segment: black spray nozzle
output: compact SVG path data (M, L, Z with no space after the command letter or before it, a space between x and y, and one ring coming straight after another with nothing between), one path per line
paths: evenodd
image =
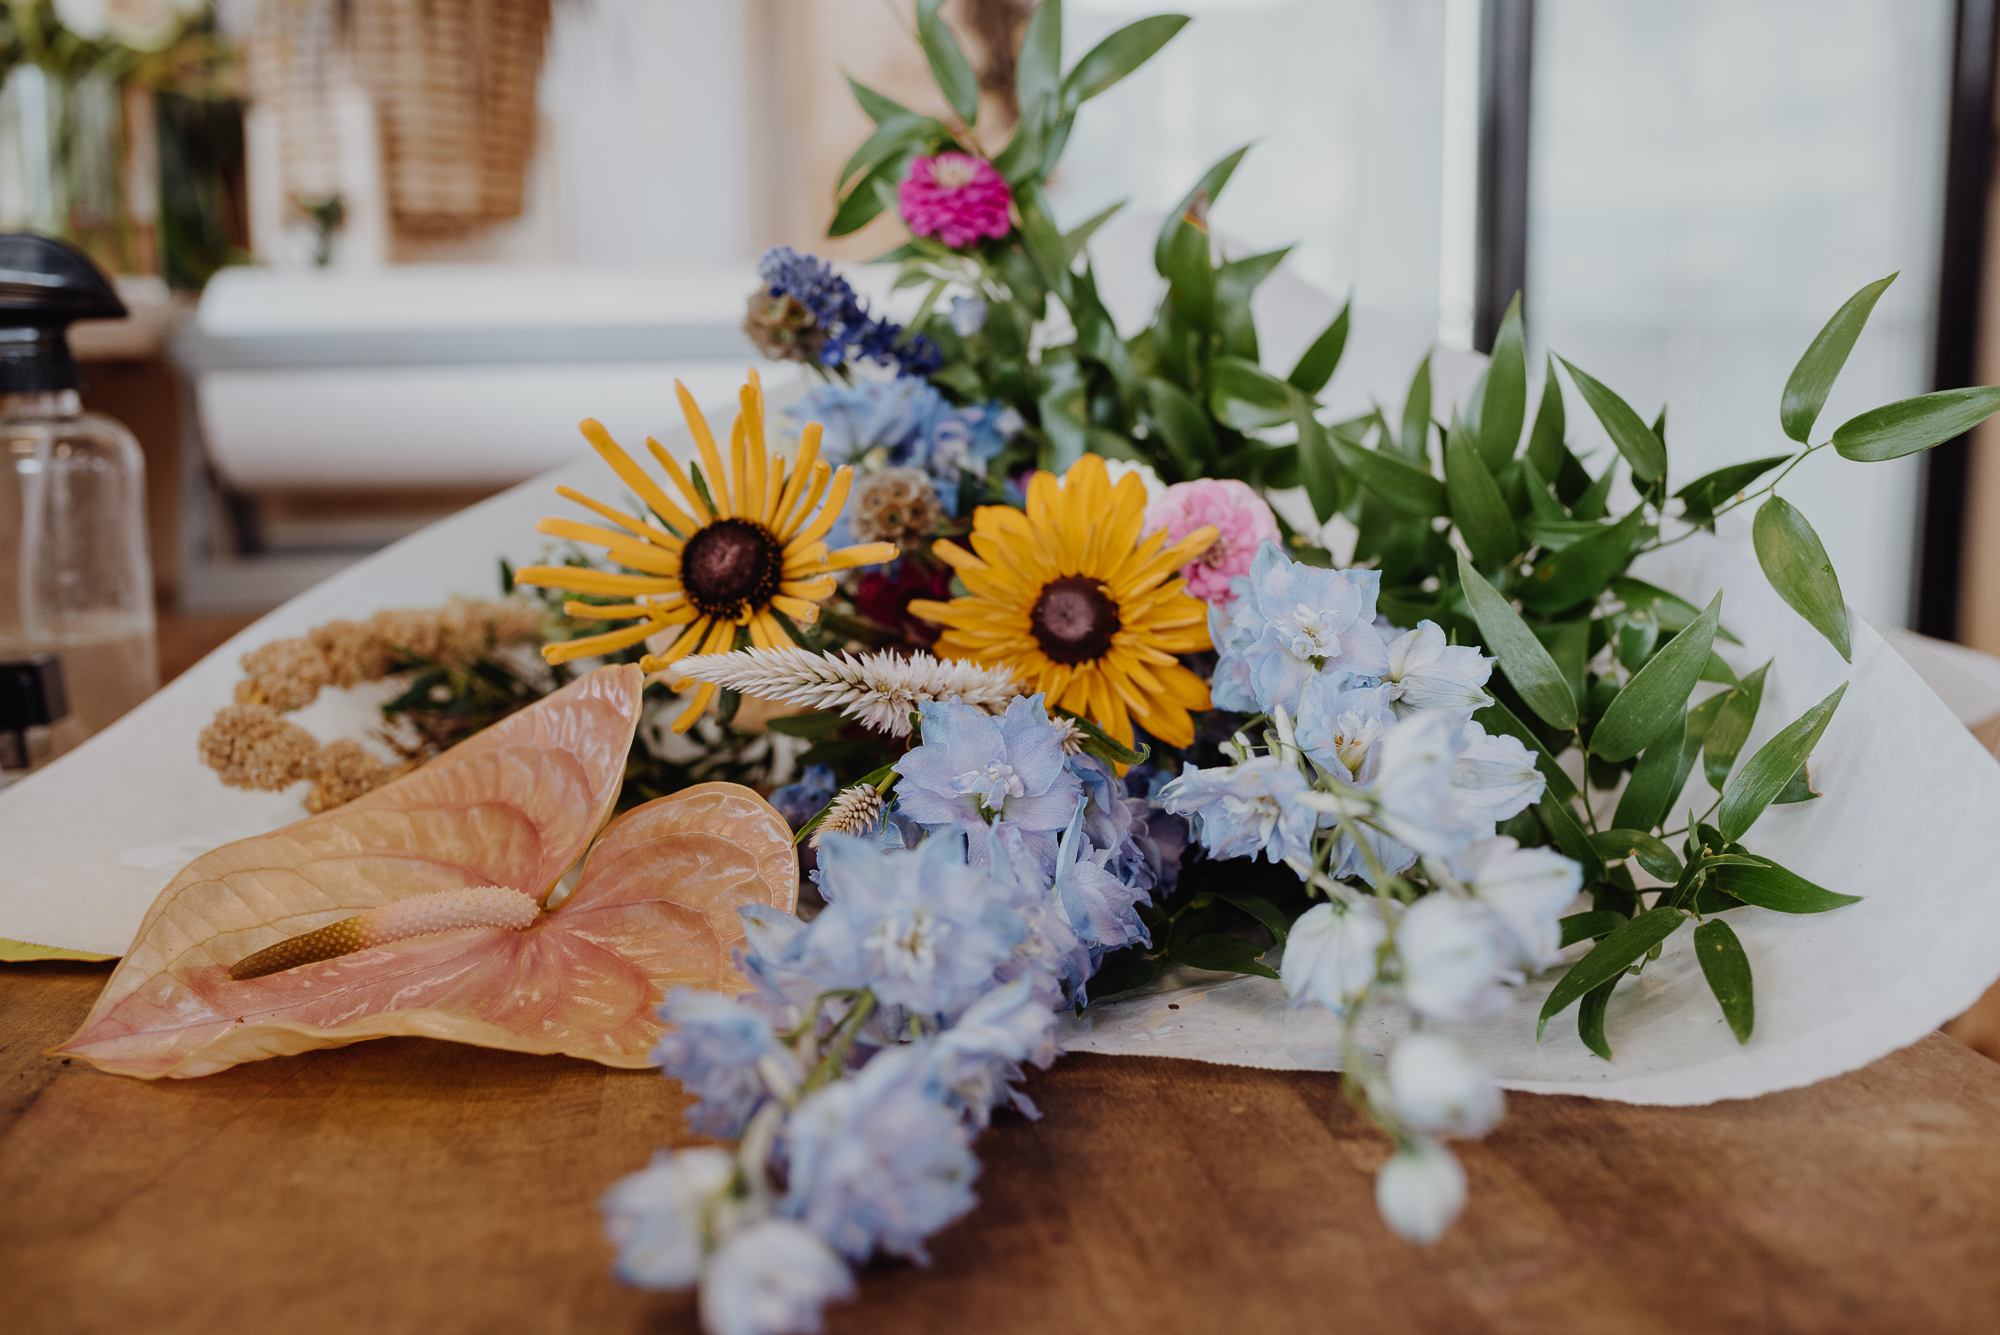
M67 345L65 330L75 320L125 317L128 311L107 278L84 253L62 241L27 233L0 234L0 393L29 393L72 388L79 383L78 372Z

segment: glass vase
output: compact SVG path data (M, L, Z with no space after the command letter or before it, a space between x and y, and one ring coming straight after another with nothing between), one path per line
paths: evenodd
M135 231L127 201L129 139L122 86L110 77L90 72L68 78L26 63L16 66L0 89L0 231L30 231L70 241L109 273L130 273L136 270Z

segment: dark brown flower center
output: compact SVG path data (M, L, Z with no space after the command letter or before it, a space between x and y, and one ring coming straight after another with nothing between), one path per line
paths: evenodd
M699 530L687 543L682 553L681 578L690 602L704 615L736 617L745 601L759 608L778 592L782 565L782 549L773 535L761 525L741 518L718 519Z
M1095 579L1085 576L1067 576L1052 581L1045 585L1030 615L1030 630L1047 657L1058 663L1077 664L1103 657L1121 625L1118 608Z

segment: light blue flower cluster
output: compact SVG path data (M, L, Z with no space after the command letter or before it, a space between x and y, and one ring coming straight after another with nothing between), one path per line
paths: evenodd
M1164 809L1190 817L1194 834L1213 857L1258 856L1339 879L1358 876L1370 882L1407 870L1422 853L1448 857L1495 833L1496 822L1512 817L1540 798L1546 783L1525 746L1512 736L1490 736L1471 715L1493 701L1484 689L1493 663L1473 648L1450 645L1440 628L1428 621L1392 640L1384 637L1376 611L1378 572L1322 569L1291 562L1275 542L1263 544L1247 576L1236 579L1228 609L1210 608L1211 635L1220 653L1211 692L1218 707L1270 716L1280 743L1257 757L1239 740L1237 764L1203 770L1191 765L1159 793Z
M874 837L828 836L815 874L827 906L809 922L764 906L741 909L746 939L735 960L753 989L735 998L676 987L660 1010L669 1028L654 1057L697 1100L687 1115L694 1131L739 1142L735 1151L699 1149L660 1154L650 1167L616 1184L601 1202L624 1279L654 1288L700 1285L703 1319L712 1329L752 1335L818 1328L820 1306L853 1291L849 1269L879 1252L926 1262L924 1239L974 1207L972 1139L1002 1105L1040 1115L1019 1087L1025 1065L1047 1066L1057 1054L1054 1010L1080 1004L1102 954L1148 937L1138 914L1163 871L1143 800L1130 798L1102 761L1064 754L1065 736L1038 696L1016 699L999 719L956 701L924 705L922 743L902 759L895 811ZM783 1264L747 1249L753 1237Z
M816 386L785 413L794 423L819 422L822 427L821 457L834 466L851 465L864 472L887 467L919 467L931 478L946 514L958 515L961 477L981 474L1023 424L1020 414L997 402L981 406L955 407L925 379L905 377L890 381L872 380Z

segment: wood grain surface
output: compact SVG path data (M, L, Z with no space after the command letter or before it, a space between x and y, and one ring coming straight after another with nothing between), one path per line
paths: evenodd
M1491 1138L1462 1146L1473 1198L1456 1231L1428 1252L1388 1236L1374 1213L1371 1177L1388 1144L1338 1101L1335 1078L1152 1059L1072 1056L1030 1083L1043 1121L1006 1116L980 1140L982 1207L935 1240L931 1268L881 1264L864 1273L858 1302L829 1309L837 1332L1669 1332L1989 1332L2000 1328L2000 1067L1940 1035L1862 1071L1812 1088L1692 1110L1517 1095ZM692 1299L625 1290L612 1280L593 1199L662 1144L685 1143L679 1090L653 1075L403 1038L258 1063L197 1080L141 1083L41 1054L80 1021L109 967L50 963L0 969L0 1331L35 1332L669 1333L695 1329Z

